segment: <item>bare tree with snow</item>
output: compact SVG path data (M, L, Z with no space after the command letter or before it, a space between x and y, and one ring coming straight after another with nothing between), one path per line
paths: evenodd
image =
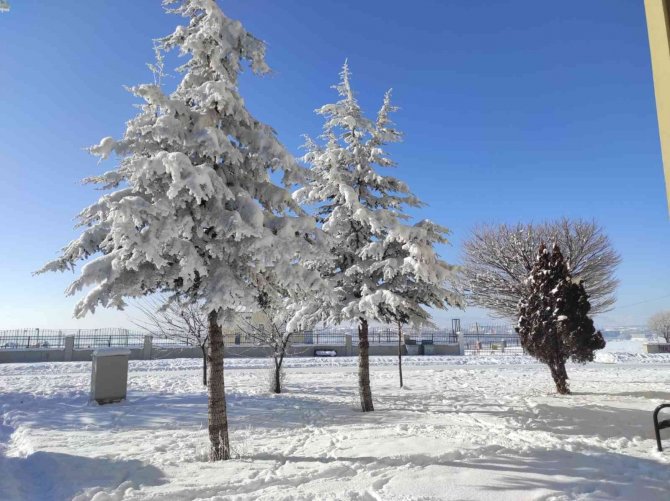
M270 288L265 285L268 281L277 282L270 276L263 276L263 281L257 284L258 292L255 313L258 315L241 315L237 323L239 329L262 345L270 348L273 360L273 366L270 381L270 391L277 394L282 393L284 369L283 365L294 331L288 328L288 322L295 316L295 310L299 305L301 300L295 290L293 295L287 290L279 290L275 287ZM259 321L259 313L262 321Z
M666 310L657 313L650 318L649 322L649 326L650 330L656 334L664 339L666 343L670 343L670 310Z
M463 245L463 262L460 271L459 289L464 295L468 303L488 309L500 317L516 319L518 301L529 293L526 279L533 267L538 247L544 242L557 243L563 252L570 274L583 283L592 303L592 315L610 310L616 300L615 293L618 281L615 277L616 268L621 261L619 254L613 249L610 241L602 228L594 222L564 218L560 220L538 224L526 224L490 226L482 226L474 230L470 238Z
M203 312L202 305L194 303L183 297L171 297L161 294L140 299L135 305L139 315L132 320L135 324L155 337L173 340L185 344L199 347L202 352L203 362L203 385L207 387L207 355L209 336L207 317Z
M65 248L59 258L47 264L41 272L72 270L77 262L92 257L67 291L68 295L93 287L74 309L79 318L101 306L123 308L128 297L138 297L157 292L176 295L201 306L208 326L208 406L210 461L230 459L224 383L222 322L231 322L238 311L253 309L256 299L255 283L259 275L271 270L281 288L308 287L319 275L299 267L302 258L312 256L312 244L320 239L312 218L304 215L287 190L273 183L270 172L283 171L285 185L294 185L302 171L269 127L250 115L238 90L238 76L245 62L259 75L269 71L264 59L265 45L243 29L242 24L225 16L214 0L164 0L167 11L185 17L188 23L156 42L162 53L176 50L188 60L178 69L184 76L174 92L166 95L158 83L134 86L129 90L144 102L138 115L127 123L122 139L105 138L89 151L104 160L114 153L120 162L115 169L87 180L112 191L78 214L83 233Z

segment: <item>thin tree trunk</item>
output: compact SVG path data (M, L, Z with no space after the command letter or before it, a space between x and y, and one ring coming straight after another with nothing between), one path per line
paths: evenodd
M282 360L275 355L275 362L274 381L272 391L276 394L281 394L281 370Z
M401 345L402 337L402 324L398 321L398 360L399 378L400 388L404 387L403 386L402 363L402 343Z
M366 319L360 317L360 321L358 329L359 337L358 377L359 381L359 393L363 412L369 412L374 410L370 385L369 366L369 351L368 328L368 323Z
M208 386L208 423L210 443L210 461L217 461L230 459L230 453L225 395L224 372L223 360L224 356L223 336L221 327L218 323L218 315L216 311L211 311L208 316L209 341L208 350L209 375Z
M202 345L201 348L203 355L203 385L207 387L207 371L208 367L207 362L207 349L206 345Z
M551 373L553 379L555 383L558 394L570 394L570 392L567 380L568 378L564 363L559 361L555 361L557 362L550 363L549 366Z

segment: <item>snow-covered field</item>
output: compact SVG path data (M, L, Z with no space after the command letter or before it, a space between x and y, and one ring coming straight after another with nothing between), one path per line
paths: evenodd
M131 362L128 401L107 406L87 405L91 363L16 364L0 365L0 500L119 499L371 499L601 499L670 500L670 454L655 451L650 411L662 402L670 402L670 356L612 353L598 354L603 363L569 367L573 396L556 396L547 369L524 356L472 357L406 357L405 369L406 389L399 389L394 358L373 358L372 381L376 412L365 414L358 411L355 359L288 359L286 394L274 396L265 392L268 360L226 360L229 417L236 460L212 464L207 462L206 400L198 360Z

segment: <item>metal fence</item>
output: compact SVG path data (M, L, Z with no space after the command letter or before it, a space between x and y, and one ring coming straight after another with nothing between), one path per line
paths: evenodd
M44 348L63 349L65 336L74 336L74 349L92 349L102 347L130 347L139 348L143 346L144 338L149 332L110 328L106 329L21 329L0 331L0 349L19 349ZM357 329L330 329L326 328L303 331L292 335L291 342L298 345L322 345L345 346L347 334L352 336L352 340L355 344L358 338ZM454 344L458 342L456 334L445 329L434 329L417 331L403 331L403 335L408 337L416 342L429 341L435 344ZM379 345L398 344L398 330L380 327L371 327L368 336L371 345ZM196 342L186 336L177 338L152 333L152 346L170 348L198 346ZM243 332L224 334L224 345L257 346L264 344L257 337Z
M513 325L507 324L484 325L476 323L467 326L461 329L461 332L466 335L496 336L505 336L516 337L517 335Z
M106 329L21 329L0 331L0 349L19 349L44 348L63 349L65 336L74 336L74 349L82 349L104 347L142 347L147 332L110 328ZM497 351L503 343L508 350L521 349L518 337L510 325L484 326L476 324L462 330L466 352ZM346 335L351 335L353 344L357 344L358 334L356 328L344 329L325 328L304 331L294 334L291 339L292 344L301 345L321 345L346 346ZM452 329L438 329L403 330L403 336L418 344L424 343L441 344L458 344L458 335ZM389 345L398 343L398 329L383 327L370 327L368 335L370 345ZM152 334L152 344L156 347L172 348L198 346L196 342L187 338L175 338ZM259 346L263 344L257 337L243 332L224 334L224 344L242 346Z
M291 342L295 345L308 345L313 344L320 345L345 346L347 332L341 330L329 329L316 329L314 330L308 330L293 334L291 337Z
M525 353L517 335L468 334L464 334L464 345L465 354L492 354L496 353L519 354Z
M69 331L55 330L23 329L0 331L0 349L17 349L40 348L63 348L63 341L64 335Z
M408 337L417 343L417 344L430 342L432 344L458 344L458 337L456 333L450 330L444 329L424 329L419 331L415 331L408 333Z
M38 329L20 329L0 331L0 349L45 349L63 349L65 336L74 336L74 349L80 349L104 347L142 347L145 333L119 329Z

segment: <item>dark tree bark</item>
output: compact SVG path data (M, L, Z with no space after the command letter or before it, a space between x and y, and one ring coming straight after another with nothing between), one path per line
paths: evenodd
M276 394L280 394L281 392L281 366L275 363L274 382L272 392Z
M223 360L224 356L224 349L222 329L218 322L218 315L216 311L211 311L208 316L209 339L208 354L209 375L208 386L208 424L210 443L210 461L217 461L230 459L230 453L225 395L224 372Z
M207 361L207 349L206 345L201 345L201 348L203 356L203 385L207 387L207 368L208 370Z
M282 391L281 373L284 355L285 346L281 354L275 356L274 360L275 364L274 377L273 379L272 392L279 395Z
M568 379L567 372L565 368L565 363L558 361L549 364L550 371L558 393L566 395L566 394L570 394L569 386L567 381Z
M366 319L360 318L359 328L358 326L359 342L358 374L359 384L359 392L361 403L362 412L369 412L374 410L370 385L369 366L369 351L368 328L368 323Z
M403 386L402 363L402 324L398 321L398 360L399 378L400 388L404 387Z

